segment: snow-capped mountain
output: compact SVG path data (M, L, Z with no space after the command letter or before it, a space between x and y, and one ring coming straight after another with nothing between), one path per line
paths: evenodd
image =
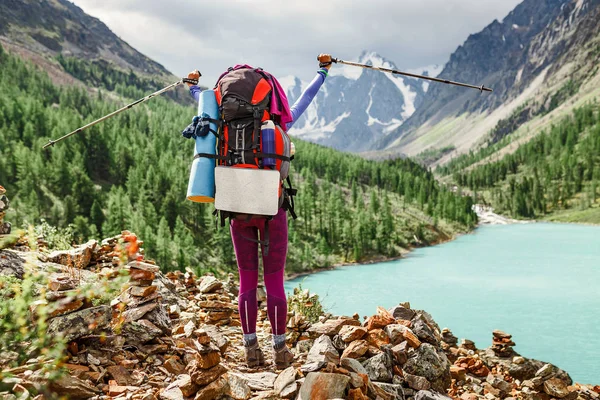
M376 142L401 126L404 121L412 115L420 104L428 87L423 81L347 65L337 64L331 68L327 81L302 117L298 120L290 131L292 135L341 150L356 152L370 150ZM288 76L279 80L285 90L291 104L299 97L302 91L309 83L292 76ZM364 51L356 62L393 69L398 69L394 63L375 53ZM440 67L433 66L428 68L430 76L436 76ZM416 73L423 73L425 69L421 69Z

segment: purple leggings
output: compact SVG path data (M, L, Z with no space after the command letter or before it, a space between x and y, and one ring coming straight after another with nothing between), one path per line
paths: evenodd
M258 309L257 302L258 266L258 243L248 240L248 238L257 240L259 230L261 241L264 234L265 218L257 218L249 221L239 220L232 220L231 231L240 277L240 284L238 302L238 307L244 334L255 333ZM284 287L284 272L287 253L288 239L287 217L285 209L280 209L277 215L270 221L268 226L270 238L268 256L263 255L264 279L267 295L267 305L268 315L274 335L286 334L287 302Z

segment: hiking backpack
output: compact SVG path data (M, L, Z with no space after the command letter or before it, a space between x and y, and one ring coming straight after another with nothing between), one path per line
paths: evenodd
M280 124L279 115L269 113L273 96L278 96L277 91L272 90L271 75L259 68L255 69L247 66L229 68L218 80L214 89L219 111L219 120L217 121L202 117L204 124L214 123L218 126L217 137L217 155L198 154L194 157L206 157L218 159L218 166L242 168L274 169L280 172L279 206L290 212L291 216L296 219L293 198L297 191L292 187L289 175L290 163L292 159L290 138ZM270 126L274 129L273 142L268 144L263 140L262 129ZM215 209L215 215L220 214L221 226L225 226L225 219L237 217L235 213ZM267 147L272 148L271 152L265 152ZM277 104L281 104L281 99L277 98ZM267 221L273 218L267 216Z

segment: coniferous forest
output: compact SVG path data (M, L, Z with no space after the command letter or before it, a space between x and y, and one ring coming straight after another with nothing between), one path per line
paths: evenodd
M498 211L519 218L537 218L553 212L568 210L576 210L581 211L596 207L599 199L600 163L600 105L595 101L573 110L572 114L563 118L525 144L521 145L514 153L508 154L498 161L484 164L468 169L469 165L476 163L492 153L486 149L464 156L437 171L443 175L452 175L456 183L473 191L477 197L494 205Z
M116 97L100 68L60 61L82 77L91 77L104 88L77 86L56 86L46 74L37 67L6 52L0 46L0 183L6 188L11 200L11 213L5 218L17 226L39 224L41 220L61 228L70 227L76 240L105 237L128 229L144 240L144 249L165 269L181 269L188 266L204 271L226 272L235 269L235 260L228 229L216 228L212 205L201 205L185 200L189 170L193 155L193 144L179 135L195 113L194 106L184 106L168 98L158 98L101 123L46 150L41 150L44 144L113 111L132 98ZM432 173L410 160L370 161L323 147L295 140L297 151L293 166L293 181L300 191L295 203L299 219L290 223L289 271L304 271L341 262L365 261L375 257L391 257L399 255L403 248L444 239L456 232L471 229L476 222L471 198L453 193L437 183ZM127 90L127 81L137 81L124 74L114 88L123 96L140 94L140 89L134 86Z

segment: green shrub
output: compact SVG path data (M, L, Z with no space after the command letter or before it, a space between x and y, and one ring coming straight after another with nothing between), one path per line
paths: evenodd
M10 276L0 275L0 293L3 299L0 303L0 364L3 368L19 366L32 359L36 359L37 363L51 370L55 370L63 357L65 344L61 338L47 334L49 309L44 300L45 294L44 285L46 277L40 273L33 274L28 272L22 281ZM30 309L34 309L33 314Z
M301 314L305 316L309 322L313 323L318 322L320 316L324 314L324 308L317 294L310 294L309 289L303 289L300 283L295 289L294 287L292 296L288 292L288 305L289 309Z

